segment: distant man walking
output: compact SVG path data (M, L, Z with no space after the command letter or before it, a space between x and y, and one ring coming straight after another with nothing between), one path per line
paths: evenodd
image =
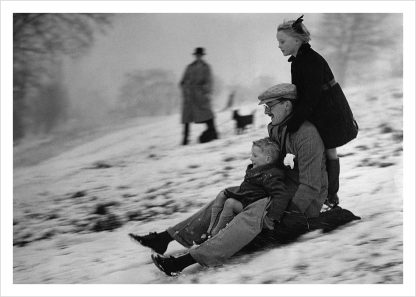
M182 91L183 98L182 111L182 123L184 124L183 139L182 145L187 145L189 141L190 123L203 123L207 124L207 130L204 131L199 138L200 143L208 142L218 138L214 122L214 115L211 108L211 103L210 96L212 92L212 79L210 66L202 58L205 54L205 50L201 47L197 47L193 54L195 57L195 61L188 65L186 69L180 84Z

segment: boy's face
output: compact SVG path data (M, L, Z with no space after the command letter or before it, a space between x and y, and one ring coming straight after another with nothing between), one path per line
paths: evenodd
M255 168L259 166L265 165L269 163L270 163L270 156L267 155L262 152L261 148L260 148L257 146L253 145L250 159L253 165L253 168Z

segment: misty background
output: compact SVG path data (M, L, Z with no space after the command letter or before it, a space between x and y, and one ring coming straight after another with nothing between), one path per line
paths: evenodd
M250 102L257 103L257 95L273 84L290 81L290 64L280 51L275 37L277 26L284 21L297 18L301 14L287 14L263 13L251 14L217 13L210 14L198 13L179 14L167 13L97 14L15 14L13 21L13 73L14 77L13 100L13 132L15 148L29 140L46 138L50 143L55 139L67 140L82 133L124 122L130 118L141 117L145 120L168 114L180 113L182 100L178 84L187 64L193 61L192 53L195 47L205 47L207 54L204 59L211 65L214 77L214 92L212 98L214 110L221 110L226 106L229 94L235 92L234 107ZM402 14L343 13L339 14L305 14L304 22L311 33L311 46L327 59L339 83L344 87L363 84L389 77L402 77L403 59L402 51L403 33Z
M286 20L297 18L302 14L227 14L179 14L167 13L106 14L14 14L13 27L14 131L13 172L3 176L12 177L13 192L1 196L13 198L13 209L5 213L14 216L7 221L13 225L13 246L9 241L10 256L2 260L2 267L14 268L12 272L3 274L14 284L53 283L57 284L110 283L158 284L221 283L360 284L357 293L362 294L362 285L371 283L371 292L376 292L373 284L384 284L379 292L386 292L385 284L396 284L392 290L400 291L400 284L410 284L409 261L403 254L403 247L409 247L404 216L414 195L404 195L408 162L403 162L403 14L305 14L305 23L312 35L311 46L326 58L345 92L360 128L359 137L339 150L342 161L341 188L342 206L360 216L362 220L330 234L310 233L295 243L234 259L220 269L203 269L196 265L179 278L168 279L155 268L149 257L149 250L131 243L127 235L131 232L142 234L163 229L185 218L204 205L221 189L241 182L252 141L265 136L268 119L258 105L257 95L273 84L290 81L290 63L282 55L275 37L277 25ZM211 65L215 79L215 91L212 97L220 139L207 144L198 144L196 138L190 146L180 146L182 127L180 123L181 98L178 84L187 64L192 63L194 47L206 47L205 60ZM240 135L235 135L232 108L255 110L255 125ZM231 91L235 92L234 105L225 111ZM192 125L193 136L205 129L204 125ZM171 251L180 251L179 243Z

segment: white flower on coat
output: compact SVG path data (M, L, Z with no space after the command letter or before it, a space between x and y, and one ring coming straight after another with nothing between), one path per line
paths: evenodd
M283 161L284 165L286 166L290 166L291 169L295 168L294 167L294 161L295 155L288 153L287 153Z

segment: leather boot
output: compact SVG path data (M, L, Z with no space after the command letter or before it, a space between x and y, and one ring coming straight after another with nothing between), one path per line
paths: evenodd
M337 194L339 189L339 181L340 167L339 158L334 160L327 159L326 164L327 171L328 177L328 197L326 203L329 206L333 207L339 204L339 198Z
M196 262L189 253L187 253L181 256L176 257L172 256L166 257L168 256L164 256L157 254L152 254L151 257L154 263L157 267L159 269L167 275L170 276L176 276L185 268L191 265L196 263Z
M169 244L173 239L166 230L163 232L157 233L155 232L151 232L147 235L140 236L140 235L129 233L130 238L144 246L150 248L159 254L164 254Z

